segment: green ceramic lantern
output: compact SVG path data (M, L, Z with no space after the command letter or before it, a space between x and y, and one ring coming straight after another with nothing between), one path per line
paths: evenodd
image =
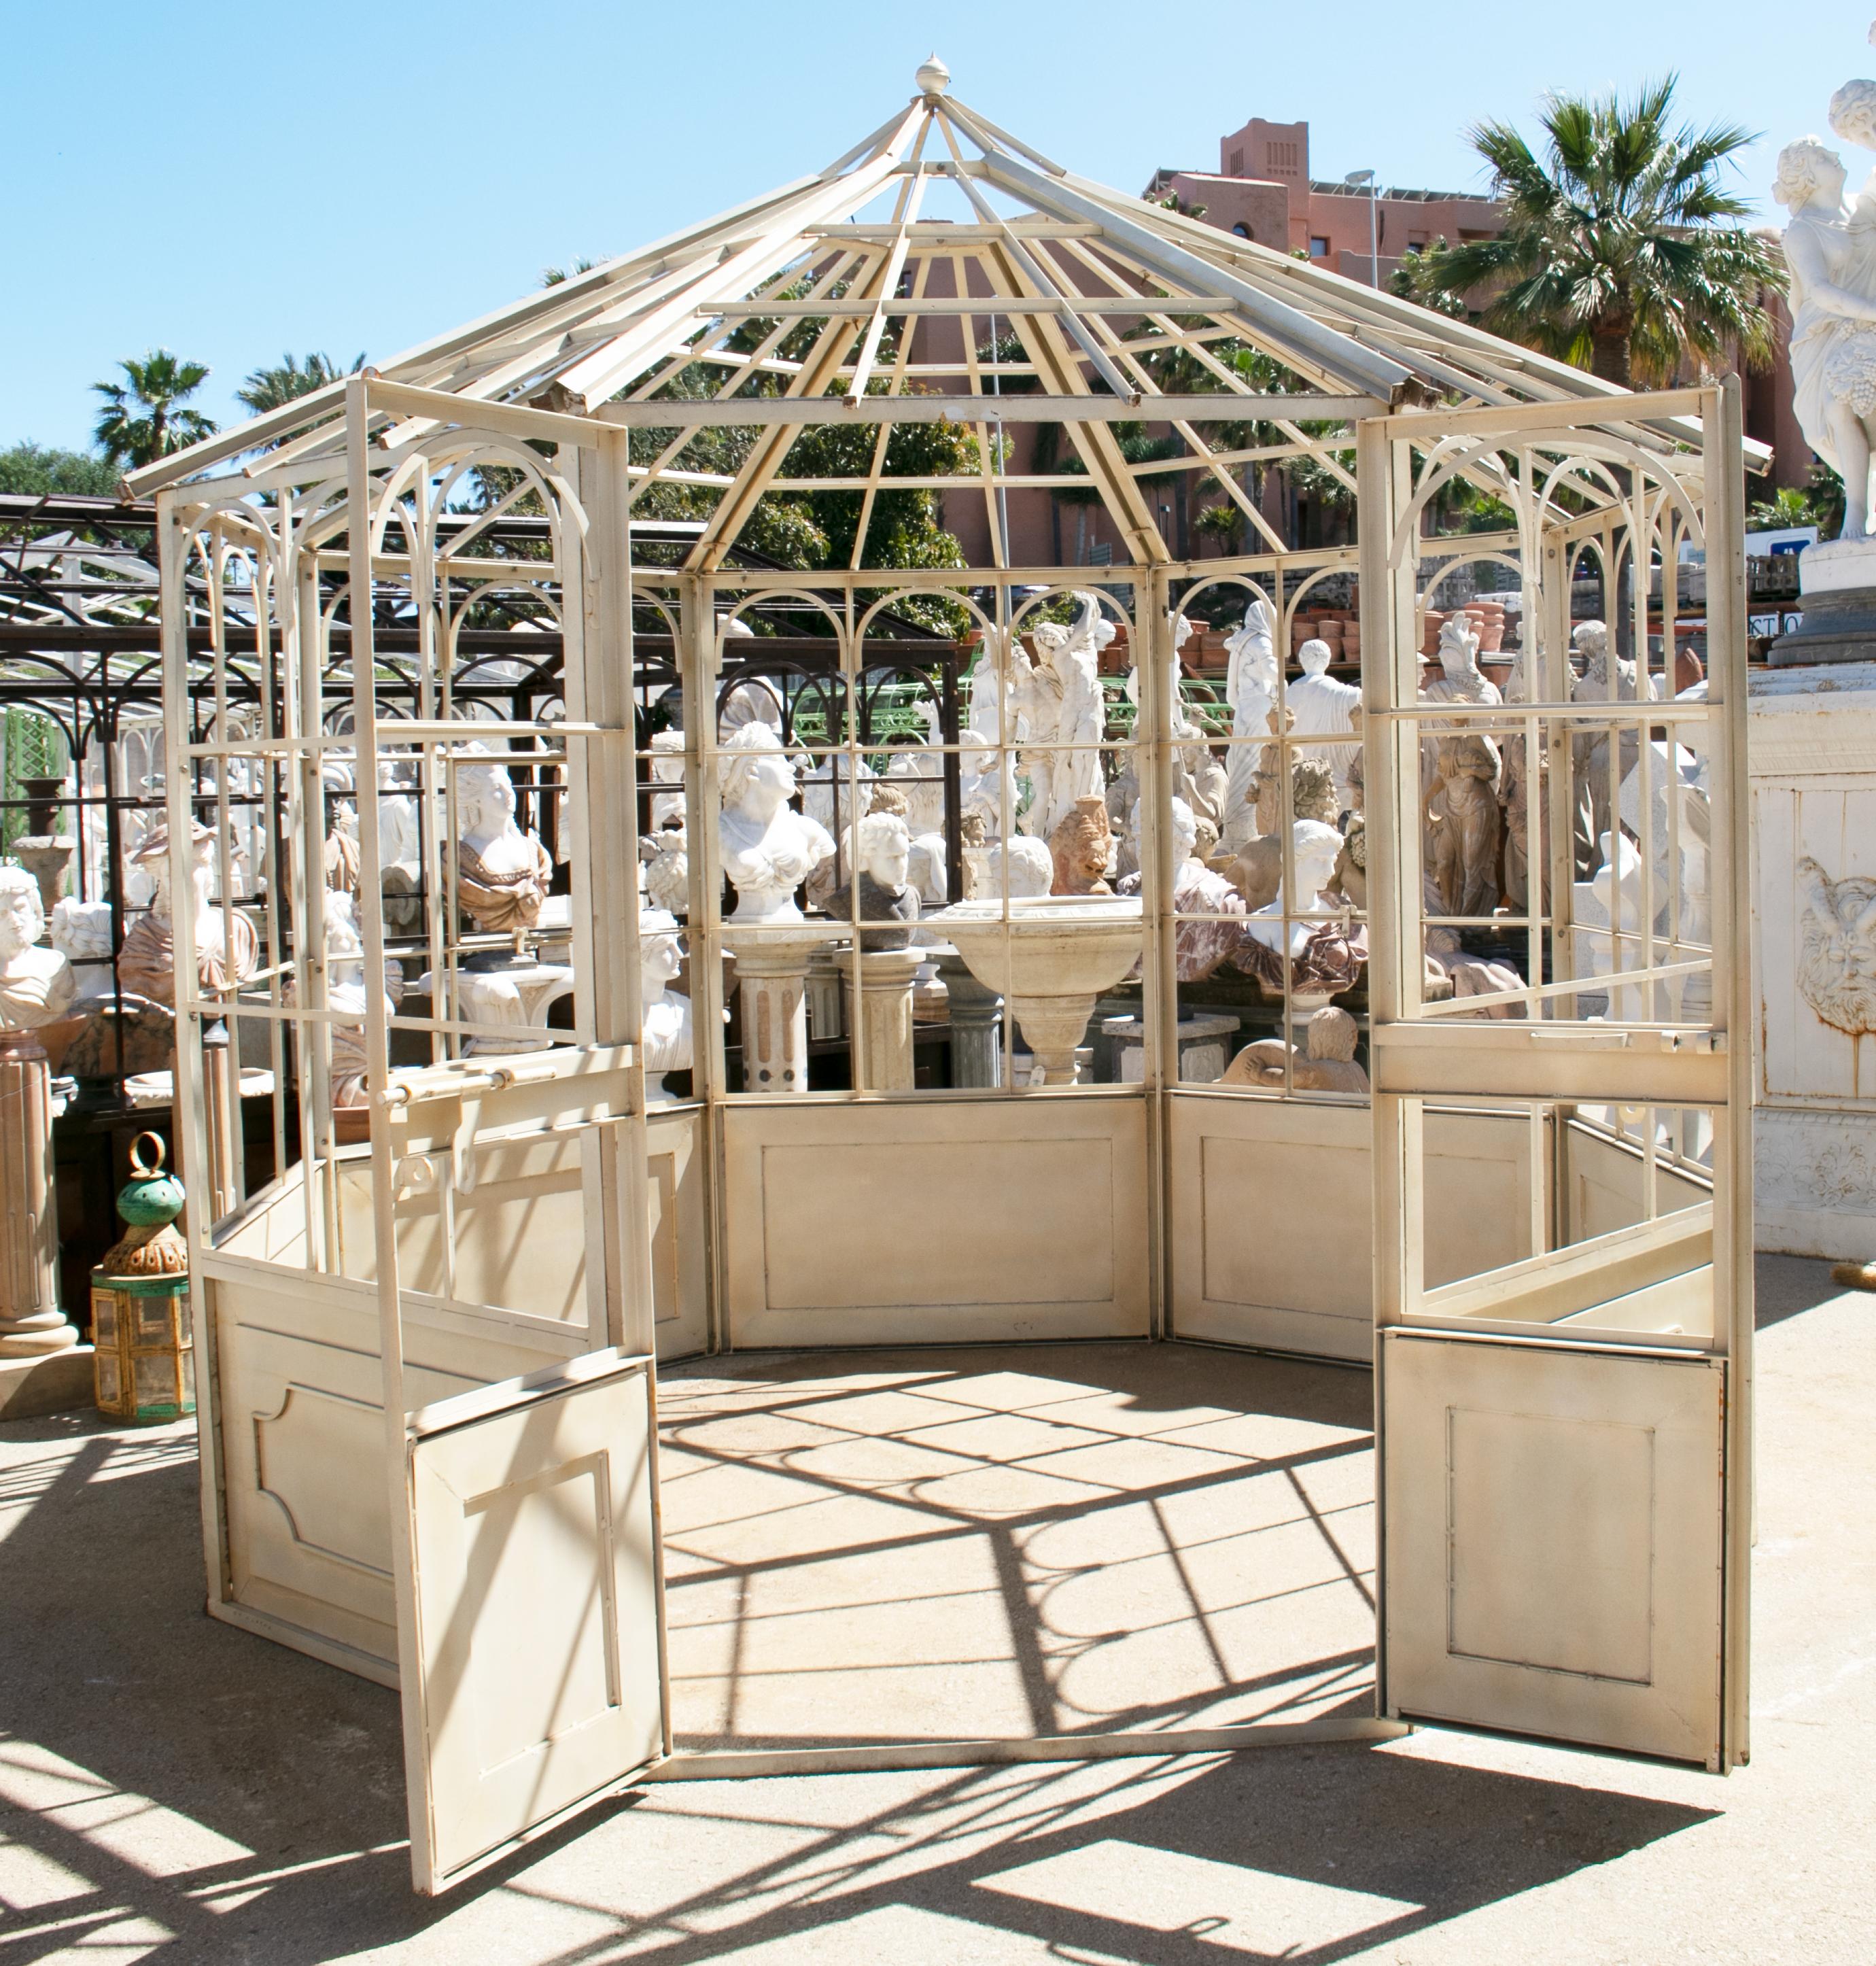
M127 1230L93 1271L92 1297L95 1404L101 1411L140 1423L172 1420L193 1413L195 1405L186 1242L173 1225L187 1198L182 1182L163 1171L166 1150L160 1136L146 1131L132 1144L132 1178L120 1192L116 1207ZM154 1154L147 1163L146 1146Z

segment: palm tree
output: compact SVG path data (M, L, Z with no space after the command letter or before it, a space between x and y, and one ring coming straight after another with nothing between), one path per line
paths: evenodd
M95 440L111 463L137 468L214 433L218 426L199 411L181 405L211 372L205 364L179 360L170 351L160 348L150 351L142 360L127 359L121 363L127 382L95 383L92 388L106 400L95 428Z
M1754 504L1746 509L1747 530L1762 531L1802 527L1817 523L1810 495L1803 488L1787 486L1778 488L1771 498Z
M344 373L357 373L365 365L366 356L361 351L348 370L341 370L327 354L312 351L301 360L289 353L284 353L279 366L261 367L251 372L236 394L237 399L257 414L270 411L341 378Z
M1469 140L1492 169L1494 193L1507 207L1504 233L1420 256L1405 269L1413 298L1449 304L1482 288L1491 292L1481 321L1486 328L1574 363L1613 382L1669 382L1685 363L1710 369L1726 362L1734 346L1750 366L1765 367L1772 357L1772 324L1761 296L1782 282L1773 248L1739 224L1750 208L1719 183L1720 166L1754 137L1737 124L1671 127L1676 77L1644 86L1633 102L1549 95L1539 119L1548 141L1542 160L1510 125L1489 121L1469 131Z

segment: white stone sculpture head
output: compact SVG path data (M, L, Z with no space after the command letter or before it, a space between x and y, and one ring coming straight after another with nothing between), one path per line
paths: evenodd
M1181 611L1174 614L1171 624L1171 637L1172 649L1175 657L1182 649L1193 631L1191 623Z
M1855 78L1845 82L1832 94L1827 113L1830 128L1840 139L1865 148L1876 149L1876 81Z
M1333 653L1328 643L1322 640L1313 638L1304 642L1297 652L1297 660L1306 675L1311 678L1319 677L1325 672L1332 661Z
M988 849L985 862L987 886L984 898L999 898L1003 893L1006 874L1011 900L1048 895L1052 888L1055 875L1053 859L1046 843L1029 836L1019 836L1009 841L996 843Z
M1195 857L1198 831L1197 819L1189 804L1175 796L1168 802L1168 823L1172 836L1175 873ZM1142 830L1144 822L1143 801L1135 801L1129 820L1136 842L1143 840Z
M505 768L492 761L459 766L456 779L460 833L464 838L485 838L516 830L517 798L512 780Z
M45 928L43 904L37 880L22 867L0 865L0 963L10 962L38 941Z
M1316 820L1299 820L1292 823L1291 849L1297 890L1293 907L1300 910L1310 910L1317 907L1321 893L1332 877L1343 849L1343 836L1335 827Z
M1605 622L1593 620L1578 624L1572 631L1571 640L1573 649L1584 659L1589 672L1600 672L1606 661L1608 642L1608 630Z
M1481 637L1471 625L1470 617L1462 611L1449 615L1440 628L1439 653L1442 670L1449 678L1455 681L1475 669Z
M795 791L795 772L776 732L764 722L744 724L723 746L720 754L723 805L766 824L788 803Z
M1778 154L1772 198L1794 214L1814 203L1834 211L1841 208L1847 175L1840 156L1813 135L1802 137L1785 146Z
M1355 1058L1359 1033L1355 1020L1348 1012L1332 1006L1317 1010L1307 1022L1306 1045L1307 1057L1315 1061L1349 1062Z
M878 887L895 895L902 892L908 881L911 836L904 820L895 814L875 811L860 821L857 831L857 857L863 870Z
M168 828L160 821L147 834L132 857L135 867L142 871L152 884L148 910L156 920L168 920L173 912ZM192 820L192 875L198 922L207 907L214 874L210 858L214 836L201 822Z
M661 909L642 909L639 917L643 1004L647 1006L662 1001L667 986L680 972L682 961L677 923L675 917Z

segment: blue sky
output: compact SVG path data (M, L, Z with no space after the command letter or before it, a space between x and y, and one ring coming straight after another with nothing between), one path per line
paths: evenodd
M832 160L906 98L933 29L962 99L1085 174L1137 190L1157 165L1216 166L1217 137L1253 115L1309 120L1317 176L1373 166L1387 182L1463 189L1481 182L1463 131L1486 115L1525 123L1546 89L1601 90L1676 69L1687 114L1764 131L1737 182L1763 208L1777 146L1823 124L1830 91L1876 65L1866 37L1871 6L1774 7L1732 0L1577 0L1566 8L1444 0L1438 7L1194 0L1184 7L1088 0L817 9L717 0L709 7L546 0L230 4L50 5L11 0L0 8L0 94L10 206L8 296L0 308L0 442L85 443L95 414L89 384L156 343L211 365L202 405L220 421L236 420L232 392L247 371L290 350L381 357L528 290L546 266L627 249Z

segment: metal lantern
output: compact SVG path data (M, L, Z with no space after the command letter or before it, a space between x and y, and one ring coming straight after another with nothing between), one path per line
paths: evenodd
M186 1199L182 1183L163 1170L166 1149L160 1136L147 1131L138 1136L130 1152L132 1178L120 1192L116 1207L127 1229L92 1272L92 1312L95 1405L108 1414L138 1422L169 1421L194 1413L195 1403L186 1243L173 1224ZM154 1156L150 1165L143 1159L147 1144Z

